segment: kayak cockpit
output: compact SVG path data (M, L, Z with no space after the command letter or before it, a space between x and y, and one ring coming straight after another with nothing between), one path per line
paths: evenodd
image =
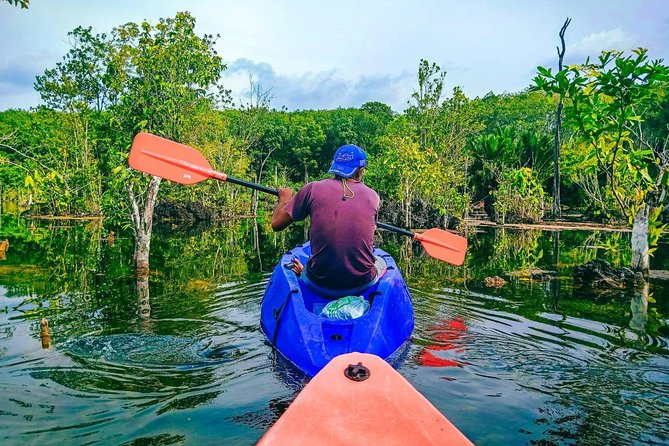
M352 351L372 353L386 359L394 353L407 341L413 330L414 323L411 297L395 262L389 254L379 249L374 252L386 261L387 271L380 280L359 294L370 304L368 311L358 318L347 320L336 320L319 315L322 309L333 298L318 293L302 282L293 271L285 267L295 256L305 265L310 253L309 243L297 247L282 256L267 286L261 309L261 326L269 341L291 362L310 375L314 375L334 357Z

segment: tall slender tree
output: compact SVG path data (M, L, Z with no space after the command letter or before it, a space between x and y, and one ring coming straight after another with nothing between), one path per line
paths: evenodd
M418 71L418 89L413 92L412 99L405 113L406 121L410 129L412 140L418 145L411 144L406 141L400 144L392 144L392 150L407 150L407 157L431 158L432 169L421 172L424 176L418 183L414 183L408 190L413 189L413 193L405 193L405 198L402 202L406 225L410 225L412 199L417 198L432 200L445 216L445 221L449 219L449 214L462 214L465 206L465 197L464 190L468 160L465 150L467 137L478 128L468 110L469 101L458 86L454 88L451 97L445 99L444 84L446 75L437 64L421 59ZM413 169L417 167L407 163L402 169Z
M78 27L67 34L71 48L55 68L45 70L43 74L36 77L34 86L47 108L61 112L58 117L63 126L59 129L67 134L67 141L60 146L51 148L52 155L45 162L52 172L57 172L58 182L50 184L54 193L63 197L63 205L52 212L82 212L80 203L85 202L89 212L99 213L102 181L98 165L100 157L95 139L95 122L105 108L114 101L114 96L105 82L108 48L106 34L94 34L91 27Z
M195 18L188 13L177 13L174 18L161 19L154 26L148 22L125 24L113 30L110 45L110 55L107 80L119 100L110 108L116 124L129 139L140 130L148 131L176 141L187 141L196 115L210 111L216 102L216 97L211 91L218 84L222 72L226 67L213 47L217 38L211 35L197 36L195 32ZM135 240L134 264L139 271L148 271L153 210L155 205L161 180L156 176L147 181L137 177L128 186Z
M553 202L553 215L556 219L561 217L561 183L560 160L560 154L562 142L562 137L561 133L562 127L562 113L564 101L564 97L560 95L557 107L555 121L554 161L553 182L554 201ZM571 22L571 18L567 18L562 27L559 34L561 46L556 48L558 57L558 71L563 71L563 60L566 49L565 38L565 33L567 28Z

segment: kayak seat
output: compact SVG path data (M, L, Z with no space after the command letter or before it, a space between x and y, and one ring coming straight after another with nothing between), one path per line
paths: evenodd
M372 281L367 284L347 289L342 289L342 290L323 287L317 284L310 279L306 270L300 277L300 281L314 292L329 299L337 299L345 296L358 295L362 294L369 288L376 284L381 277L387 272L387 262L381 257L375 255L375 266L377 270L377 275Z

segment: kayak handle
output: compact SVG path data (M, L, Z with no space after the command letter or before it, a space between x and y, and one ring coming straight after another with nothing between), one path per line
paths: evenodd
M350 363L344 371L344 375L350 380L358 382L363 381L369 378L371 374L370 370L361 363L363 362L359 362L355 365Z

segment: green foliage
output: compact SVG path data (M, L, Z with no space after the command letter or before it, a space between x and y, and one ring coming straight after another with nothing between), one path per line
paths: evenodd
M31 0L3 0L14 6L20 7L23 9L28 9L30 1Z
M517 148L515 141L515 130L511 127L506 127L502 128L498 127L494 132L480 135L471 141L470 148L474 161L471 167L471 173L470 182L475 193L474 197L481 199L490 193L498 187L499 180L504 170L519 162L519 158Z
M99 195L94 187L99 186L99 176L91 142L94 132L91 117L83 117L78 113L68 114L42 109L34 113L11 111L0 114L0 139L4 139L3 148L3 165L12 166L15 176L19 168L22 172L21 184L11 183L7 185L16 188L18 193L25 196L20 199L40 203L41 211L54 214L78 214L97 207ZM30 186L30 190L18 191L24 184Z
M662 209L661 207L651 208L648 219L649 221L648 235L649 237L649 247L650 245L649 254L652 255L657 249L658 243L663 233L669 225L669 223L662 223L660 220L660 216Z
M305 183L309 181L309 172L314 171L318 169L318 164L316 160L319 156L321 148L325 141L325 134L322 128L313 117L306 115L295 115L289 117L289 132L288 136L289 144L288 146L290 153L297 164L303 166L304 178Z
M658 61L649 61L645 49L636 49L629 57L618 51L604 51L594 64L588 60L582 65L574 65L554 74L549 70L539 67L539 73L534 80L536 89L565 98L565 123L573 128L583 148L583 160L588 169L586 173L603 173L621 212L631 220L641 204L647 201L648 194L657 191L658 181L664 169L659 162L663 152L662 148L650 146L643 136L640 125L645 110L654 104L656 86L666 84L669 79L669 69Z
M384 178L374 177L380 184L391 185L395 181L400 183L396 194L402 202L405 224L409 225L411 221L411 205L415 199L424 200L436 207L444 214L462 215L468 201L465 178L469 159L465 150L467 139L479 127L471 113L469 101L458 87L454 88L450 98L444 98L445 73L435 64L421 59L418 72L418 88L412 95L413 101L405 111L405 115L397 118L388 126L387 135L379 139L380 149L379 156L390 169L393 173L383 172Z
M665 83L655 85L651 98L653 105L649 107L644 111L643 120L641 124L644 136L652 147L663 147L669 139L669 84Z
M408 137L394 136L383 137L380 143L384 149L383 158L378 161L379 170L369 175L379 183L386 181L386 189L394 191L389 197L410 203L417 192L428 188L433 184L432 180L440 176L440 165L436 161L436 154L431 150L423 150L418 143Z
M493 132L498 128L512 126L519 132L526 132L551 133L553 126L553 119L555 111L555 104L552 98L535 91L524 91L519 93L511 94L507 93L496 95L490 92L482 98L472 100L472 112L483 125L483 133L487 134Z
M27 169L22 163L22 157L17 153L16 148L19 130L23 128L28 121L30 114L26 112L10 110L5 112L0 112L0 183L3 189L2 193L5 195L9 192L14 192L14 194L21 188L24 182Z
M195 19L187 13L178 13L175 18L161 19L156 25L129 23L116 28L109 34L94 35L89 28L78 27L68 35L73 46L60 63L37 78L35 86L47 107L64 112L56 117L61 122L54 134L63 136L59 142L34 157L33 141L22 147L31 186L44 192L53 191L59 200L50 200L51 213L103 212L114 221L124 221L129 211L124 188L129 184L146 181L137 173L131 175L125 168L130 139L139 131L144 130L176 140L214 146L229 151L219 159L245 158L229 135L214 130L207 136L200 130L212 128L211 121L218 119L211 111L213 104L226 98L223 93L213 94L225 66L214 50L215 38L209 35L199 37L194 34ZM60 182L47 185L45 181L35 181L34 168L27 160L35 160L40 168L39 179L63 178ZM195 187L189 196L195 200ZM242 170L249 163L241 161Z
M523 167L518 169L504 171L500 179L499 188L496 194L495 208L498 215L498 220L502 222L535 222L540 221L543 216L543 212L545 205L545 194L542 186L532 169L527 167Z
M148 131L199 148L217 171L274 186L300 187L304 182L324 177L337 147L353 142L366 150L370 159L366 180L386 200L400 201L409 225L413 203L421 201L447 215L463 215L471 197L478 200L493 192L501 200L499 212L508 219L538 219L551 176L552 130L555 103L561 96L566 100L567 135L573 134L564 146L562 163L567 189L577 183L584 191L578 196L603 215L611 215L621 201L631 213L642 203L660 197L669 184L668 157L655 143L665 138L669 96L662 64L648 63L642 50L627 58L620 53L605 53L597 63L571 67L557 74L540 67L534 91L488 96L469 100L458 87L446 92L446 75L437 64L421 60L418 67L418 84L404 113L396 115L386 103L369 102L358 108L291 111L270 109L270 94L252 81L248 102L235 109L216 110L230 100L219 84L225 65L214 49L217 37L195 35L195 19L186 12L154 23L128 23L103 34L93 34L91 27L77 27L67 35L72 47L58 64L37 77L35 85L45 105L32 112L0 112L0 178L3 196L40 205L36 212L59 214L101 214L122 226L131 210L126 187L143 188L149 180L126 167L131 138L139 131ZM160 197L180 201L196 201L220 210L221 216L247 213L250 190L211 181L188 187L162 183ZM274 198L259 196L269 208Z
M446 72L442 72L439 66L434 63L430 64L427 60L421 59L418 71L418 90L414 91L411 96L414 101L405 111L408 121L412 127L418 142L422 147L426 148L435 144L440 139L441 135L438 128L441 115L441 105L443 100Z
M384 132L387 124L392 118L392 113L387 105L379 103L369 103L358 109L353 108L315 111L309 110L294 112L269 110L266 103L259 106L251 104L243 106L240 110L226 110L221 113L229 131L230 137L236 140L250 159L250 169L253 173L251 180L264 181L273 186L283 186L287 183L275 183L275 178L287 177L291 186L299 187L307 180L319 178L324 176L332 161L332 157L337 148L345 144L357 144L364 148L371 157L379 152L378 139ZM370 162L370 171L375 167Z
M589 176L592 184L599 184L600 177L604 178L606 187L610 190L620 212L629 224L633 224L637 242L633 245L633 267L640 269L648 269L647 243L656 243L659 235L657 219L660 213L652 208L662 207L667 195L667 187L663 185L665 173L669 171L669 152L665 146L653 145L644 136L642 123L645 111L657 105L657 92L666 89L669 81L669 68L658 61L649 61L646 49L632 50L632 55L626 56L621 51L605 51L592 63L588 60L582 65L571 66L555 74L539 66L539 73L535 78L535 88L565 99L565 123L573 128L579 145L583 146L582 159L585 175ZM601 199L598 204L605 205L605 200ZM597 183L592 180L596 175Z
M177 13L175 18L161 19L154 26L147 22L126 24L113 29L109 47L108 78L109 87L119 98L110 108L118 125L131 136L142 130L158 134L170 139L184 141L194 116L206 111L215 103L216 97L208 91L218 83L225 65L214 49L216 39L211 35L198 36L194 33L195 19L187 13Z
M468 148L472 161L469 170L468 183L475 201L481 200L498 190L500 178L508 171L527 167L531 168L540 182L545 186L552 180L552 159L553 141L552 134L554 107L553 100L538 92L525 91L515 94L507 94L497 95L490 93L481 99L477 98L471 102L471 110L476 119L481 123L483 131L476 133L469 139Z
M106 34L93 34L91 27L85 28L80 26L67 34L72 47L64 57L62 62L57 63L55 68L45 70L44 74L36 77L35 88L48 108L59 110L72 113L91 111L100 111L106 108L114 99L107 83L107 72L109 49Z
M490 133L485 133L473 139L469 147L474 160L470 170L470 183L475 197L482 200L488 193L496 197L495 209L502 222L508 215L512 220L529 221L538 221L543 214L543 208L545 201L543 185L547 183L551 177L552 140L549 135L526 130L519 134L514 127L498 127ZM532 195L526 197L517 195L526 192Z

